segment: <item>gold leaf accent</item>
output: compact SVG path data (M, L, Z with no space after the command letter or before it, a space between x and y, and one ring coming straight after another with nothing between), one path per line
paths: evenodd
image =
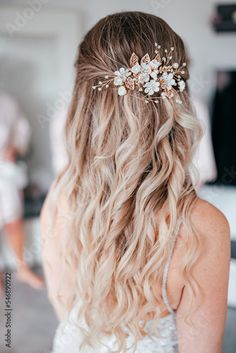
M160 87L163 89L167 88L166 87L165 80L162 78L160 78Z
M162 60L161 59L160 53L158 52L155 57L154 59L158 60L157 61L161 63Z
M169 98L173 98L175 94L175 90L172 88L170 89L165 89L165 95Z
M130 58L130 67L132 67L137 64L139 59L137 55L133 52Z
M133 90L134 90L135 86L135 84L134 79L133 79L130 77L128 77L125 82L125 85L128 89Z
M142 57L141 62L147 64L151 61L150 58L149 54L148 53L146 54Z

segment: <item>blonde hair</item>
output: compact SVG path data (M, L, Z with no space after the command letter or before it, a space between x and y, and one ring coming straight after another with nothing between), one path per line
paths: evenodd
M68 227L68 234L65 238L64 255L67 261L76 270L77 284L74 289L76 298L80 299L82 304L78 314L78 326L82 314L88 326L84 333L84 339L81 349L87 344L93 346L106 335L115 334L119 345L116 352L126 351L126 330L134 337L136 342L145 335L144 326L148 319L146 314L152 314L157 322L162 310L161 285L163 270L170 252L174 232L179 218L191 228L190 215L191 208L197 197L190 176L189 169L194 149L199 137L199 124L193 113L187 90L177 93L177 97L182 101L181 105L175 102L175 98L162 99L158 105L153 103L146 104L138 91L136 95L119 97L116 90L111 88L99 92L92 89L99 79L110 74L122 66L128 66L130 55L134 52L140 57L147 53L154 57L154 43L158 42L163 49L174 47L173 62L189 62L182 39L161 19L153 15L137 12L124 12L111 15L102 19L88 32L80 45L75 65L76 71L76 79L71 103L66 125L66 136L69 164L58 180L58 184L63 188L71 214ZM183 261L183 275L190 283L194 296L196 287L191 270L198 256L199 239L196 233L191 231L189 237L189 249ZM184 80L190 76L186 67Z

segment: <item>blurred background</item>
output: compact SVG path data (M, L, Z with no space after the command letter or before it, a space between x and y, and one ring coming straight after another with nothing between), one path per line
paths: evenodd
M191 59L191 69L190 90L197 114L202 123L204 135L195 157L200 176L199 194L222 210L228 218L231 227L232 247L227 322L224 341L223 353L236 353L236 164L236 1L192 0L122 0L116 1L102 0L98 1L82 0L0 0L0 267L1 273L12 272L10 297L11 321L10 334L7 330L6 302L3 290L1 295L0 352L23 353L49 353L57 324L57 320L48 300L45 289L40 290L42 273L40 251L39 214L45 196L54 177L66 162L62 133L73 82L73 65L78 44L85 33L97 20L106 15L117 11L136 10L152 13L165 19L177 33L181 35L185 42ZM27 269L23 274L16 274L17 263L24 261ZM11 348L6 346L6 334L11 335Z

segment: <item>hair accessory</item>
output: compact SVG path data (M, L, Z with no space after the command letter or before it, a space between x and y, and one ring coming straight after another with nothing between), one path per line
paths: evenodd
M185 72L186 63L180 64L176 62L172 63L172 53L175 47L171 47L169 54L167 49L164 50L165 56L161 57L160 52L161 46L155 43L155 56L151 61L149 54L145 54L141 59L134 53L130 56L130 67L126 68L122 67L118 70L112 76L106 75L104 81L99 81L97 85L91 87L100 91L104 88L108 88L112 84L118 88L118 96L124 96L129 92L138 91L142 93L146 103L152 101L155 103L159 103L158 99L163 98L173 98L177 91L183 92L186 86L183 76ZM177 103L181 104L183 102L179 99L175 99Z

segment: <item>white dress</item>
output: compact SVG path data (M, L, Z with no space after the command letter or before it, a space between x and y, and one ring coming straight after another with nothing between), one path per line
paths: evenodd
M26 166L23 162L19 163L12 162L4 160L4 153L9 146L13 146L23 154L27 149L29 142L31 133L29 124L25 117L22 116L20 112L17 104L14 99L7 95L0 93L0 230L5 224L10 223L23 216L23 202L21 192L23 188L28 184Z
M158 323L158 334L161 335L161 338L154 335L147 336L138 342L137 348L134 353L178 353L178 342L177 337L176 324L175 313L173 312L167 316L160 319ZM79 353L79 346L81 341L81 337L77 328L75 318L75 311L72 310L70 317L67 321L61 322L58 328L54 339L54 343L52 353ZM99 346L93 350L86 351L93 353L109 353L117 349L115 338L114 336L110 336L108 339L103 341L107 346ZM131 346L132 342L131 340L128 340L128 346ZM131 350L127 352L131 352Z

